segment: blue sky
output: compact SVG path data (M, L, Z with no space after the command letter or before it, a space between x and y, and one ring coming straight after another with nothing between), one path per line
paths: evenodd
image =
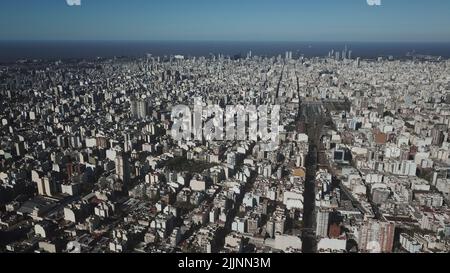
M0 0L0 40L202 40L289 41L441 41L450 42L450 0L382 0L382 6L369 6L365 0L82 0L82 6L68 6L65 0Z

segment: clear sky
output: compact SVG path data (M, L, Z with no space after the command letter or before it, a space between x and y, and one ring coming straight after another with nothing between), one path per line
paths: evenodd
M65 0L0 0L0 40L198 40L293 41L441 41L450 42L450 0L382 0L382 6L369 6L365 0L81 0L81 6L69 6Z

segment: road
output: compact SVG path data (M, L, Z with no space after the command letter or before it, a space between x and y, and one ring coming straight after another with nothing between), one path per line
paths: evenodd
M318 168L318 163L319 151L321 148L321 140L322 132L326 118L325 117L322 104L317 102L311 103L307 103L301 102L300 105L298 118L298 122L303 123L305 125L300 127L306 128L306 132L309 138L309 151L305 161L306 171L304 198L304 211L303 220L304 224L302 232L302 253L313 253L317 252L317 241L315 232L316 228L316 211L315 207L316 185L315 179Z

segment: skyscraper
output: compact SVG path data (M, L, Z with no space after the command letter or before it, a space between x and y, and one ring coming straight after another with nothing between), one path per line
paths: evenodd
M125 153L130 152L132 148L132 144L131 140L130 135L129 133L125 133L123 134L124 138L124 151Z
M129 160L130 160L128 153L121 152L117 154L115 161L115 170L116 174L124 187L125 187L129 184L130 178L130 172L131 172L130 168L130 164Z
M131 104L131 113L132 117L139 119L144 119L147 117L148 113L148 105L146 97L145 96L142 98L132 98L130 102Z

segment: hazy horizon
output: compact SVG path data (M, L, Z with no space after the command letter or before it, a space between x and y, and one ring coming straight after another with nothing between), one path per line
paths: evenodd
M346 46L353 52L353 57L374 58L380 56L388 56L403 57L408 53L413 53L426 55L441 56L445 58L450 58L450 43L444 43L420 42L416 43L410 42L327 42L263 41L116 41L48 41L0 41L0 61L14 61L20 59L78 59L85 58L89 59L99 57L109 58L118 56L137 57L151 54L155 56L174 55L199 56L208 56L212 54L222 54L230 56L244 55L251 50L254 55L267 56L276 56L291 50L296 57L302 55L306 57L325 56L332 50L341 51Z

